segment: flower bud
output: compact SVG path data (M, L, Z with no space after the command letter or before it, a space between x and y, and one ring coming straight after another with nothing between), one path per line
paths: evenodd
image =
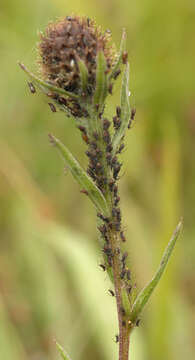
M80 97L92 97L95 91L96 85L96 70L97 66L96 61L98 52L102 51L104 55L106 63L106 74L109 74L115 60L115 53L114 48L110 41L110 33L107 31L102 33L99 27L97 27L94 21L84 17L74 16L76 17L67 17L55 23L49 24L44 34L41 34L41 39L39 46L40 59L39 61L43 78L52 85L63 89ZM78 101L76 107L74 104L74 111L77 107L77 113L79 112ZM69 107L70 103L65 104Z

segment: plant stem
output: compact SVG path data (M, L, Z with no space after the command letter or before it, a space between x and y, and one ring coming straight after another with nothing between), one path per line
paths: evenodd
M129 346L129 327L128 320L123 307L122 298L122 288L125 288L125 282L121 275L121 266L122 268L121 257L122 251L121 249L120 230L116 228L115 223L116 223L116 219L113 213L113 209L116 209L116 206L114 205L116 193L115 195L108 185L110 181L114 179L116 185L116 181L113 176L113 169L108 162L106 158L108 151L106 150L108 143L105 143L103 133L104 133L102 116L97 112L91 112L90 121L89 123L90 131L89 137L92 138L95 130L98 135L97 145L102 154L101 159L97 160L101 163L103 169L104 177L106 180L105 184L102 190L104 196L106 200L110 215L109 217L109 221L111 225L108 229L108 237L107 241L106 246L110 245L112 256L111 264L112 272L112 279L114 286L116 301L118 317L119 331L119 360L128 360ZM98 177L98 172L94 174ZM120 210L118 206L117 204L117 209Z

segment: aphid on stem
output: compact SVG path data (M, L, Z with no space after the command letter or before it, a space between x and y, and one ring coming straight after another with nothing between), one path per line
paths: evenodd
M28 85L31 93L34 94L36 93L36 90L32 82L27 82Z

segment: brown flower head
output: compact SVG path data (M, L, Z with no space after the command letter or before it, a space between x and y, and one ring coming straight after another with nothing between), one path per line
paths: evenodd
M41 42L39 42L41 71L45 80L49 81L50 83L67 91L80 95L82 91L79 67L78 62L80 60L84 63L88 71L88 79L86 93L90 96L94 93L96 78L96 57L99 50L103 51L106 60L107 72L109 72L115 59L115 54L113 47L110 43L110 35L108 31L102 33L99 27L96 26L95 22L85 17L81 17L77 16L73 17L69 17L69 16L55 23L49 24L44 34L41 34Z

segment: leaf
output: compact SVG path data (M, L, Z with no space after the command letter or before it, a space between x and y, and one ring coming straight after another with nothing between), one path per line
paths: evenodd
M123 76L121 92L121 117L120 115L121 123L120 128L115 132L113 138L112 143L113 149L113 153L116 153L118 146L119 146L122 139L128 126L130 117L130 113L129 94L129 64L127 63Z
M137 319L146 303L147 303L152 293L159 282L174 248L176 241L181 231L183 223L184 222L180 221L176 228L168 245L164 252L160 265L156 273L152 279L138 295L133 305L132 310L130 316L131 321L134 323Z
M96 80L96 88L94 96L94 104L102 105L103 105L107 94L107 78L106 74L107 66L105 57L103 51L99 51L97 55L97 59Z
M56 346L63 360L71 360L69 356L68 356L63 348L60 344L56 342Z
M62 156L67 166L70 170L73 176L86 192L86 193L95 205L96 209L106 216L109 216L109 214L106 201L103 195L97 187L93 181L81 167L80 165L67 148L56 138L52 135L49 135L51 141L57 148Z
M111 80L114 76L116 72L119 68L120 64L121 66L123 52L125 51L126 43L126 33L124 28L123 31L121 39L120 48L118 56L116 61L114 65L111 73L109 77L109 80Z
M34 82L41 90L45 92L47 89L52 91L53 92L57 93L61 95L67 96L73 98L78 98L78 95L75 94L67 91L61 88L57 87L54 86L49 83L44 81L41 79L40 79L26 68L23 63L18 63L21 68Z
M77 62L78 64L80 75L81 85L84 92L85 92L87 86L88 76L88 70L84 62L80 59L79 58Z

